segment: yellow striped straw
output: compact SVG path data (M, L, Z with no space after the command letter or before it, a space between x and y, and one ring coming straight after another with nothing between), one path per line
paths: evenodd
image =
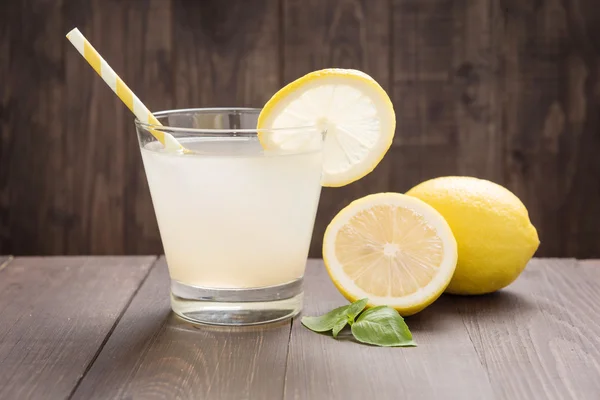
M154 125L162 125L156 118L107 63L94 48L76 27L68 33L66 37L113 91L142 123ZM168 133L150 129L151 134L164 145L167 150L186 150L173 136Z

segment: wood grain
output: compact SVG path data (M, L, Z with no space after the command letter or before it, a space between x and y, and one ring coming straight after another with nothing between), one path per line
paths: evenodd
M600 260L596 259L589 259L587 260L578 260L578 266L583 266L588 267L582 270L587 271L590 266L591 267L596 268L600 268Z
M169 279L165 262L162 258L153 270L124 315L92 367L74 394L73 399L141 398L145 399L164 398L197 399L201 398L220 399L273 399L282 397L286 358L290 326L289 322L251 328L222 328L192 325L176 317L170 310L169 297Z
M161 243L130 114L63 36L77 25L130 86L152 110L205 106L260 106L282 85L314 69L335 66L361 69L374 76L391 95L397 115L397 130L394 146L377 169L359 182L340 189L324 189L310 252L319 257L323 230L335 213L352 200L373 192L406 190L424 179L451 174L473 175L504 184L524 201L542 240L537 256L600 257L600 185L600 139L599 86L600 76L600 11L596 0L537 0L531 3L514 0L209 0L147 0L125 1L26 0L0 1L0 253L24 255L98 254L160 254Z
M256 0L225 2L218 0L205 0L200 2L181 0L173 0L173 41L175 50L172 61L174 70L173 83L175 90L175 106L179 108L200 107L261 107L280 88L279 73L279 5L277 0Z
M397 399L399 394L406 398L433 399L437 398L452 399L482 399L493 398L490 384L485 371L471 342L464 325L451 302L444 298L424 312L407 321L419 346L415 348L381 348L363 345L347 340L335 340L329 336L316 334L303 327L299 319L294 321L290 342L285 392L285 399L345 398L350 399ZM347 302L337 291L326 275L322 261L311 260L307 269L304 308L303 315L319 315Z
M453 301L460 313L481 360L487 371L490 382L498 399L531 398L558 399L595 399L600 391L600 330L600 264L579 264L574 260L536 259L529 264L520 278L506 289L492 295L473 299L457 297Z
M0 185L0 251L7 249L16 254L90 254L157 253L162 250L143 171L133 124L133 116L63 36L77 25L116 71L151 108L169 108L173 100L165 69L170 63L169 45L169 1L145 0L124 3L96 0L91 2L57 1L2 2L7 11L3 16L2 48L10 49L3 72L2 119L2 161Z
M534 3L507 2L498 12L503 16L501 56L504 69L500 82L502 89L499 95L503 105L503 127L506 145L505 166L506 182L529 208L533 223L538 227L542 239L539 253L548 256L574 256L582 258L598 256L600 239L600 211L597 206L600 201L600 189L596 183L600 174L600 159L596 156L600 145L600 115L598 111L600 99L595 88L600 84L599 31L600 11L593 1L576 0L572 1L541 0Z
M0 44L1 57L0 68L0 120L0 253L20 253L21 246L36 249L41 253L49 253L61 249L63 244L62 227L52 221L61 216L56 207L70 194L63 179L53 179L63 173L64 149L61 134L64 130L65 101L63 59L63 35L55 36L53 32L60 32L62 27L62 0L53 2L26 1L22 2L2 2L0 13L2 17ZM41 227L43 234L36 234ZM25 10L30 10L24 18Z
M58 257L54 258L16 258L0 272L0 399L67 398L90 364L109 333L143 280L154 261L154 257Z
M393 0L393 98L397 114L397 131L392 155L393 161L391 188L395 191L404 192L419 182L438 176L455 175L471 175L502 183L502 138L497 128L498 110L496 99L497 56L494 52L495 21L491 12L491 0L477 1L429 0L421 1Z
M389 1L385 0L309 0L283 0L283 83L288 83L313 70L335 67L359 69L369 74L390 93L390 79L391 25ZM373 172L353 184L340 188L323 188L310 251L311 257L321 257L322 238L327 225L338 212L352 201L367 194L389 190L389 172L392 159L388 156Z
M249 328L221 328L192 325L172 315L169 303L169 279L164 258L155 263L153 257L14 258L0 273L0 399L57 398L186 398L237 399L272 398L301 399L308 398L397 399L400 392L408 398L431 399L525 399L529 398L595 400L600 388L600 260L533 259L515 283L497 293L484 296L443 296L423 312L407 319L419 348L378 348L314 333L301 326L300 319L290 322ZM306 274L304 315L318 315L346 302L328 279L321 260L310 260Z
M66 191L72 196L64 207L72 216L82 218L72 224L72 229L67 229L63 253L112 254L156 254L162 252L158 231L140 157L131 113L70 45L66 43L65 53L66 63L68 108L67 131L60 134L66 139L66 177L62 179L69 185ZM125 3L94 0L87 7L84 2L69 2L67 13L115 70L151 110L171 108L173 94L170 79L171 40L170 35L170 1L146 0ZM85 15L83 22L78 20Z

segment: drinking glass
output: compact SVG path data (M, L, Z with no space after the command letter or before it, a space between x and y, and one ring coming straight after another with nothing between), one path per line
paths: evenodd
M135 121L141 153L171 280L171 307L182 318L198 323L229 325L244 325L264 323L292 317L301 310L303 294L302 283L321 187L323 132L316 127L300 127L260 131L261 138L278 137L291 138L292 146L265 151L258 140L257 121L260 109L227 108L173 110L154 113L163 126L149 125ZM187 151L169 151L151 134L151 130L170 133Z

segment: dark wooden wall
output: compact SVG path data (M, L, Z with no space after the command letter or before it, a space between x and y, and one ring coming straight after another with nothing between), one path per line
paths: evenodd
M393 98L398 119L394 146L381 165L369 176L347 187L323 190L311 253L318 257L323 230L334 214L351 200L376 191L404 191L426 178L452 174L471 175L490 179L511 188L527 206L541 237L540 256L600 257L600 8L598 0L90 0L5 0L0 3L0 254L119 254L160 253L161 247L130 114L63 36L77 25L122 77L152 110L197 106L260 106L282 85L310 71L326 67L350 67L364 70L378 80Z

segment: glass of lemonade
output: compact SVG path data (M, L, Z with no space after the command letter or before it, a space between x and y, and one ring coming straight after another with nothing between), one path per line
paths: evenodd
M173 311L185 319L199 323L234 325L258 324L292 317L302 309L302 283L321 187L323 132L315 127L285 128L292 134L319 139L310 141L311 145L293 150L264 151L258 139L257 122L260 109L194 109L165 111L154 114L163 126L151 126L135 121L143 161L171 279L171 303ZM186 148L186 152L169 151L151 134L151 130L168 132Z

